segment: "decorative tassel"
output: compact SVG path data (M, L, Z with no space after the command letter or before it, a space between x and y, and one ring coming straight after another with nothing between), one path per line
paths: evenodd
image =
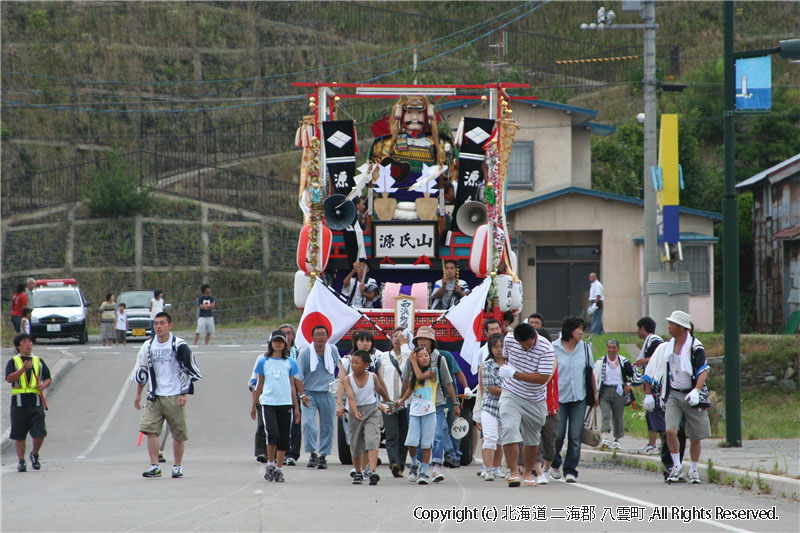
M486 200L487 204L491 205L495 205L496 200L495 193L494 185L490 182L486 184L485 195Z

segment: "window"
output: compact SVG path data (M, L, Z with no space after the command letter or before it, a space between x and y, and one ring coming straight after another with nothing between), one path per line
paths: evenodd
M696 245L694 246L682 246L683 260L676 263L678 271L685 272L689 272L689 276L691 284L691 295L710 295L709 245Z
M510 156L507 182L509 188L522 188L533 189L533 155L534 141L518 141L514 143Z
M764 217L773 217L772 208L772 186L768 181L763 189L763 213Z

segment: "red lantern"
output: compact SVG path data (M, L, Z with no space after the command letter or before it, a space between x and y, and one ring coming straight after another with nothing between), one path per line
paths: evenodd
M312 225L308 224L302 228L300 235L297 251L297 267L307 275L311 274L312 268L308 261L311 252L309 248L309 235ZM322 265L318 266L320 271L325 270L329 259L331 249L332 237L332 230L323 224L320 224L322 233Z
M488 223L478 227L475 232L473 238L470 256L470 269L478 278L485 278L487 274L491 271L491 257L489 253L488 230Z

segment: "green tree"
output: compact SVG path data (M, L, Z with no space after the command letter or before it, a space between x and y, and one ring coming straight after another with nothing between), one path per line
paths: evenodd
M790 91L775 91L773 100L772 113L747 117L737 117L736 155L737 165L736 171L737 181L742 180L791 157L800 152L800 104L790 102Z
M643 131L641 126L637 124L624 124L618 128L615 134L604 137L592 137L592 188L594 189L637 198L643 198L642 178L643 162Z
M123 217L130 216L140 213L148 208L150 200L150 190L146 188L139 190L137 177L130 168L127 161L117 151L113 151L107 160L91 174L88 180L85 197L89 208L94 216L103 217Z

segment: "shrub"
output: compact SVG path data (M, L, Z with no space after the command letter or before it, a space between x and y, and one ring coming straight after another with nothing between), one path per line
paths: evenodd
M721 476L720 472L716 469L715 469L713 465L713 461L709 458L708 463L707 474L708 478L708 482L713 484L717 484L720 482Z
M754 480L747 472L744 476L739 476L738 481L739 487L745 490L751 490Z
M760 472L757 472L756 481L756 485L760 494L769 494L771 491L771 485L767 480L762 480L760 476Z
M139 190L136 177L126 162L118 152L114 151L105 162L90 175L86 190L86 199L90 210L95 217L123 217L135 215L147 209L150 199L150 189Z

